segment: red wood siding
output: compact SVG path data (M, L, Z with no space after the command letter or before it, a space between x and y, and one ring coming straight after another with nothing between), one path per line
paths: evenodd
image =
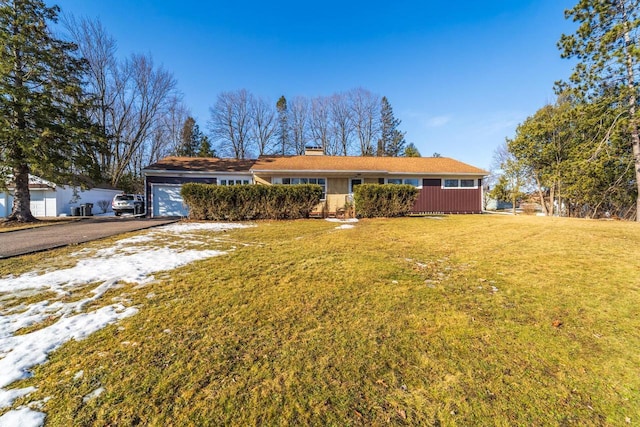
M481 213L481 180L478 180L479 183L478 188L468 189L441 189L441 179L423 179L423 186L415 203L413 209L413 213Z

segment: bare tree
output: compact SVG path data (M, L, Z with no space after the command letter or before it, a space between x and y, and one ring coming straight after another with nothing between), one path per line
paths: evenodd
M289 103L290 126L292 142L294 154L300 155L304 154L306 145L309 140L309 128L308 124L309 114L309 102L307 98L299 96Z
M261 97L253 97L251 100L251 108L253 117L253 121L250 133L252 139L258 151L259 156L272 152L274 147L277 128L276 123L276 113L269 102L265 102Z
M150 56L133 54L131 58L123 63L116 77L117 86L126 90L119 90L111 120L113 131L110 141L111 152L115 157L115 161L110 170L112 184L115 186L122 176L127 172L138 177L143 165L145 146L149 141L154 129L160 123L160 119L166 112L170 105L170 100L175 91L176 81L171 73L161 68L154 67L153 61Z
M336 144L336 152L331 154L342 155L347 155L350 153L354 127L353 122L352 112L348 102L348 97L342 93L333 95L330 99L331 123L331 131L333 135L333 139Z
M331 148L332 147L330 126L330 102L329 98L323 97L319 97L312 99L310 109L309 131L315 146L322 147L323 151L328 154L332 151Z
M181 133L185 123L190 114L189 110L182 101L181 97L176 95L170 98L167 110L160 119L160 123L155 134L160 135L163 142L158 141L159 145L151 152L157 152L160 159L161 158L171 154L176 154L179 150L181 143ZM150 161L154 162L158 160L152 155Z
M71 17L66 19L66 25L79 49L82 56L87 59L90 70L87 81L87 88L94 98L94 108L91 116L102 128L107 138L105 152L97 154L100 165L104 174L108 175L112 185L116 187L126 172L139 177L142 167L154 151L147 146L158 136L156 127L161 125L161 119L170 109L176 94L176 81L171 73L159 67L155 67L151 56L135 54L123 61L117 61L115 40L109 35L98 20L83 19L78 21Z
M374 143L377 139L379 125L379 121L380 98L364 88L358 88L348 92L349 105L351 109L353 125L354 130L359 143L360 156L373 156L375 150Z
M224 155L230 155L237 159L244 159L250 157L252 150L250 134L253 123L252 109L253 97L247 90L243 89L235 92L223 92L218 95L216 103L214 107L210 109L211 118L209 124L212 135L219 145L219 151Z
M92 119L101 126L103 133L108 136L111 131L109 124L110 110L114 108L117 96L117 90L115 86L115 76L118 72L118 63L116 59L117 48L115 39L109 35L100 21L85 19L77 20L71 15L67 15L62 22L76 45L81 56L87 61L88 69L88 75L85 83L87 91L92 96L94 109L90 112ZM113 159L107 150L99 150L94 155L103 172L110 170Z

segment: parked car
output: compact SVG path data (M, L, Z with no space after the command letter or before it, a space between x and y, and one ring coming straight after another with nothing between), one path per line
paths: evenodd
M119 216L123 213L130 213L135 215L144 214L144 197L139 194L123 194L125 193L116 195L113 199L111 206L113 211L116 216Z

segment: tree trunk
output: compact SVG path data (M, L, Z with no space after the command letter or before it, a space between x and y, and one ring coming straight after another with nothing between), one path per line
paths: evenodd
M15 185L14 199L12 208L12 212L7 219L8 221L29 222L38 221L31 213L30 208L29 175L29 169L27 164L22 164L13 168L13 172Z

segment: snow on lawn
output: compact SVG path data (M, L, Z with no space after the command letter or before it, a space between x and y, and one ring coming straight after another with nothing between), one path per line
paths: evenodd
M10 407L15 399L33 392L36 388L4 389L11 383L30 376L29 370L34 366L45 362L49 353L71 339L79 340L115 321L134 315L138 310L134 307L126 307L122 301L88 312L83 311L86 306L99 299L110 289L122 282L147 284L153 281L153 273L174 269L194 261L226 254L223 250L192 250L194 240L203 238L193 232L210 231L225 231L230 229L247 227L247 225L226 223L177 223L147 231L142 234L115 242L112 246L92 252L88 250L76 252L77 262L75 266L53 271L32 271L16 277L12 276L0 278L0 409ZM5 303L18 295L53 291L61 297L70 294L75 288L95 285L87 298L72 302L46 301L7 307ZM0 416L0 427L7 425L40 425L44 422L45 414L22 407ZM16 335L16 332L52 318L57 320L52 324L29 333ZM172 238L170 247L154 247L165 238Z
M343 224L342 225L336 226L335 229L350 229L356 227L352 224L359 222L357 218L344 219L334 218L326 218L326 221Z

